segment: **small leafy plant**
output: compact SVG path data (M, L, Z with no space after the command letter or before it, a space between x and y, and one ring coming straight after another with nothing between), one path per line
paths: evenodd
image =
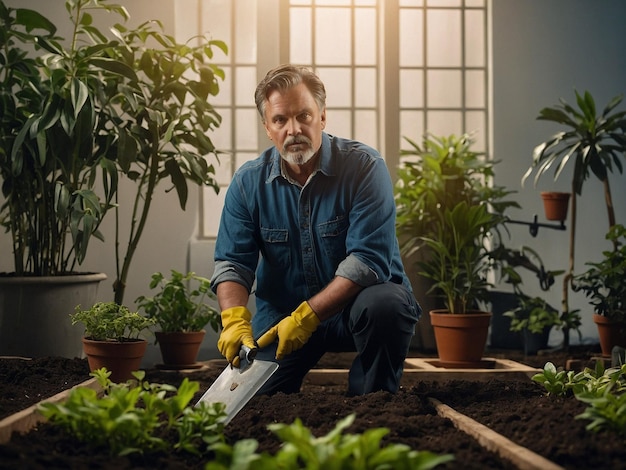
M522 294L518 299L518 306L514 309L503 314L511 319L510 331L520 331L527 330L531 333L541 333L546 327L557 326L561 324L559 312L556 308L552 307L546 300L539 297L530 297Z
M171 278L167 280L161 272L153 273L149 289L161 288L153 297L140 296L136 301L139 307L144 310L148 318L153 319L163 332L180 332L201 331L208 323L216 333L220 324L219 312L205 301L216 298L210 287L210 280L190 272L183 274L175 270L171 270Z
M135 372L136 383L132 381L116 384L109 380L110 371L100 369L92 373L104 390L104 396L100 397L97 391L84 387L73 388L65 403L44 403L39 405L39 411L54 424L60 426L79 440L95 447L101 446L109 449L111 455L123 455L164 450L184 451L199 455L205 453L210 446L223 440L223 429L224 405L220 403L202 403L196 407L188 407L190 401L199 388L199 383L184 379L178 388L165 384L151 384L143 380L146 374L142 371ZM169 436L173 433L178 436L172 450Z
M602 429L608 429L626 436L626 365L605 369L602 361L597 361L595 369L586 368L577 374L572 371L557 370L553 363L546 363L542 372L533 376L532 380L543 385L550 395L561 396L573 393L576 399L589 405L584 412L575 417L579 419L587 419L591 421L585 429L596 431Z
M75 308L75 314L70 314L72 325L82 323L85 327L85 337L93 340L100 341L112 340L117 341L125 341L137 339L142 332L147 329L156 322L152 319L142 316L137 312L131 312L126 306L120 305L114 302L98 302L88 309L83 310L80 305Z
M290 425L279 423L268 425L268 429L275 433L284 444L275 455L261 454L254 453L259 443L253 440L238 441L233 447L223 443L216 443L213 447L216 453L216 459L206 465L205 470L222 470L236 468L243 470L273 470L277 468L338 469L370 469L427 470L455 459L451 454L438 455L427 451L415 451L404 445L392 444L381 448L381 440L390 431L385 428L372 428L361 434L342 434L354 421L355 415L351 414L338 422L333 430L324 436L314 437L309 429L305 427L299 418Z
M586 263L589 267L587 271L573 278L573 284L574 291L582 291L590 301L597 314L605 316L615 321L626 321L626 284L624 280L626 276L626 227L620 224L616 224L607 232L606 239L613 243L614 249L603 251L603 259L598 262L590 262Z

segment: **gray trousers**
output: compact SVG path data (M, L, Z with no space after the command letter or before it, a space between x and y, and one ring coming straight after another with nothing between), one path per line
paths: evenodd
M355 297L354 301L341 312L321 323L309 340L301 349L293 352L279 361L275 360L277 342L258 352L257 359L279 362L279 368L257 394L270 394L278 392L291 393L299 392L304 377L317 363L326 352L358 352L349 371L348 394L357 395L383 390L395 393L398 389L403 371L403 367L421 310L413 295L402 285L389 282L371 286L364 289Z

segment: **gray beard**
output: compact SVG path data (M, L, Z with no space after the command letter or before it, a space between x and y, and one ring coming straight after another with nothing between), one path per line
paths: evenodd
M280 153L282 157L286 162L300 166L304 165L312 159L315 155L315 151L312 149L305 150L307 151L293 153L284 151Z

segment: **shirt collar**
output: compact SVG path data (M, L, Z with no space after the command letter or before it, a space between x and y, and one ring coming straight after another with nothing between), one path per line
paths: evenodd
M323 131L322 133L322 142L320 148L320 157L318 161L318 167L313 174L319 171L328 176L334 175L333 162L330 141L331 137ZM270 161L269 175L266 182L270 183L277 177L281 176L291 183L295 183L283 168L283 162L281 157L277 148L273 146Z

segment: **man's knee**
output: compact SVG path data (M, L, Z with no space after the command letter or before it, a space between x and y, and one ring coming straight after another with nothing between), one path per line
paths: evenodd
M353 331L365 328L390 328L411 331L419 318L420 310L411 293L406 290L403 286L391 283L385 283L365 288L357 297L351 308L351 320Z

